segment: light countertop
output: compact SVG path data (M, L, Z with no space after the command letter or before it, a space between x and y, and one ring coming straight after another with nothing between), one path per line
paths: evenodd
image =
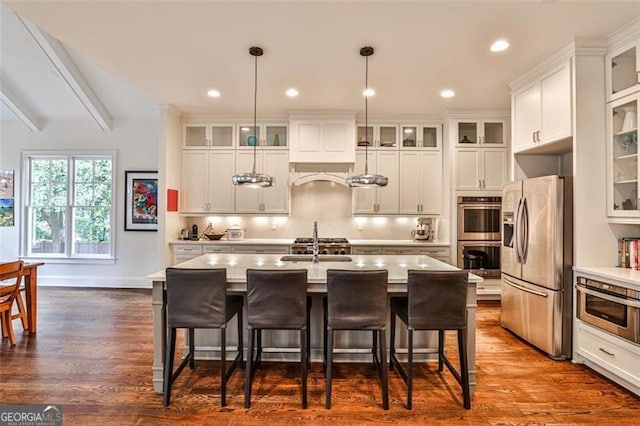
M621 284L625 284L629 287L635 289L640 290L640 271L628 268L612 267L597 267L575 266L572 268L577 274L582 273L591 274L604 279L614 280Z
M218 244L231 245L284 245L288 246L293 244L295 238L281 238L277 239L259 238L247 239L235 241L230 241L225 239L217 240L174 240L169 244L209 244L214 245ZM449 246L449 242L435 241L417 241L408 239L404 240L374 239L349 239L349 243L353 246L401 246L428 247Z
M227 271L227 282L232 283L246 283L246 270L250 268L273 269L308 269L308 283L326 283L326 269L344 269L353 270L376 269L387 269L389 273L389 283L406 283L408 269L429 270L459 270L458 268L425 255L349 255L352 261L342 262L325 262L313 263L308 261L304 262L281 261L282 254L206 254L176 265L183 268L217 268L224 267ZM147 275L146 279L152 281L165 281L165 269ZM469 281L475 283L484 281L481 277L469 273Z

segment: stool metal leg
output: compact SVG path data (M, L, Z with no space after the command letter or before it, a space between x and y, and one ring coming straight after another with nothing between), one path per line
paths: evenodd
M385 330L379 330L380 338L380 368L382 384L383 409L388 411L389 407L388 384L388 374L386 362L386 336Z
M467 354L466 347L466 329L464 330L458 330L458 345L460 361L461 371L461 382L463 393L464 409L471 409L470 396L469 375L468 366Z
M413 365L413 330L409 328L408 333L408 357L407 378L406 383L407 381L407 408L412 410L412 399Z
M189 354L187 355L189 358L189 368L193 370L195 367L195 332L194 328L189 328L188 331L189 350Z
M390 317L390 351L389 370L392 371L394 367L394 360L396 356L395 353L395 342L396 322L396 318L395 310L391 308Z
M220 366L221 388L221 405L222 407L226 406L226 329L222 328L220 331L220 339L221 355Z
M254 369L253 360L254 337L257 330L249 328L248 331L248 335L247 362L245 374L246 378L245 389L245 408L250 408L251 400L251 388L253 372Z
M237 319L237 326L238 330L237 334L238 336L238 340L237 351L238 351L241 368L245 368L244 356L243 327L242 308L236 313Z
M327 356L326 369L326 398L325 407L330 410L331 406L331 396L332 366L333 344L333 329L327 330L326 352Z
M445 331L443 330L438 330L438 370L439 372L443 371L444 352L445 340Z
M262 344L262 329L256 329L257 336L256 351L255 368L260 370L261 366Z
M300 363L302 379L302 407L307 409L307 377L308 367L307 352L308 348L307 343L308 342L307 337L309 333L307 329L303 329L300 331L301 351L301 363Z

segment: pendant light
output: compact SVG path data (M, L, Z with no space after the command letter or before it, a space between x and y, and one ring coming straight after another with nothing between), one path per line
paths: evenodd
M374 188L387 186L388 178L384 176L376 174L369 174L368 169L368 149L369 141L366 141L365 148L365 165L364 174L356 175L347 177L346 180L347 186L352 187ZM365 91L369 91L368 82L368 57L374 54L374 50L372 47L362 47L360 50L360 55L365 57ZM368 99L369 93L365 93L365 134L368 139Z
M232 181L234 185L249 188L261 188L273 186L274 180L272 176L256 172L256 154L257 146L259 142L256 136L257 122L256 123L257 107L257 62L258 56L263 56L263 49L259 47L250 47L249 52L255 58L254 77L254 110L253 135L248 137L248 141L252 141L253 149L253 165L252 172L249 173L237 174L232 177Z

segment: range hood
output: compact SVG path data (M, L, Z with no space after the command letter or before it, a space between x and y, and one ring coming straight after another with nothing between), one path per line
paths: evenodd
M353 163L290 163L290 179L291 185L302 185L310 182L319 181L327 181L346 186L346 177L353 173Z

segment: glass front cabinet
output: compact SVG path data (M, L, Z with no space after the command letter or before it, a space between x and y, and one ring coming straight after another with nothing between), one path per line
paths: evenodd
M630 43L620 47L613 51L606 57L607 89L607 101L611 101L616 100L636 92L640 89L640 60L639 56L640 40L635 40Z
M640 218L640 211L638 207L638 180L639 176L638 161L638 103L640 95L633 95L609 103L607 107L608 154L610 166L608 170L609 189L608 194L608 216L614 218Z
M184 132L183 139L183 149L196 149L209 148L228 149L233 147L234 131L234 124L185 124L183 127Z
M253 124L243 122L238 124L238 148L251 148L255 145L259 147L272 148L288 148L287 131L288 127L286 123L262 123L258 122L255 131Z
M484 145L482 144L497 146L505 146L506 138L506 121L502 120L482 120L478 121L470 120L462 120L457 122L457 134L456 143L463 146Z

